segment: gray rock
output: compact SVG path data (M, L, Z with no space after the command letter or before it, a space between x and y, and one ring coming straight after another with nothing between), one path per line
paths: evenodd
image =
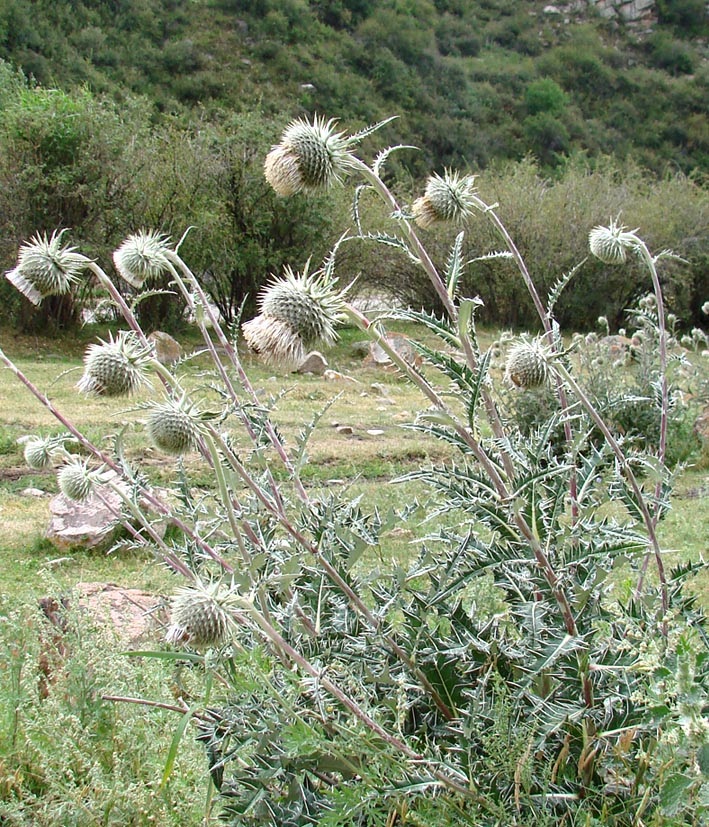
M178 362L182 355L182 349L179 343L173 337L166 333L161 331L156 331L147 336L148 340L154 344L155 348L156 358L161 364L169 366Z
M85 502L70 501L61 493L52 498L49 504L50 520L46 536L55 547L63 552L78 548L89 549L107 548L117 537L121 529L119 516L122 510L122 499L109 485L101 485ZM119 481L117 485L126 485Z
M298 367L295 372L299 374L304 374L308 373L319 376L323 375L328 367L327 359L318 351L312 351L307 355L303 361Z

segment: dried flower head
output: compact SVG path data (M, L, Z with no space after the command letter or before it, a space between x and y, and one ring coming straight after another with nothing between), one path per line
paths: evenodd
M169 269L170 264L166 254L170 252L169 239L161 233L153 231L141 231L126 238L113 254L114 263L119 274L130 284L137 289L141 288L145 282L156 278Z
M79 276L90 260L81 254L73 247L62 245L63 230L53 232L51 236L37 234L20 248L16 267L6 273L6 278L35 305L39 305L44 297L66 293Z
M547 357L547 349L537 340L532 341L522 340L513 345L508 352L505 375L505 379L518 388L527 389L538 387L546 383L548 374Z
M296 119L286 129L279 144L272 147L264 162L264 173L268 182L279 195L288 196L296 193L322 190L341 180L352 166L352 158L349 148L356 141L333 129L337 121L320 118L316 115L311 123L304 119Z
M95 476L90 470L85 460L77 459L66 464L59 469L57 476L58 484L61 492L67 499L82 502L89 498L94 488Z
M87 349L84 359L84 373L78 383L78 388L87 395L106 396L116 396L129 395L137 390L143 385L149 384L147 369L152 360L153 350L141 342L134 332L120 331L115 339L110 335L108 341L90 345Z
M589 232L589 245L591 253L600 260L607 264L623 264L626 259L627 251L637 249L638 244L637 231L628 232L626 227L611 220L608 226L596 226Z
M180 589L171 601L170 623L166 636L167 642L174 645L185 644L200 648L216 648L227 642L231 636L234 626L232 613L237 595L233 590L217 583L207 585L201 584Z
M424 195L416 200L412 206L412 211L415 222L424 229L441 222L450 223L460 223L467 219L472 213L476 202L476 190L474 186L474 176L460 176L458 173L446 170L443 177L433 174L428 180Z
M196 439L199 420L198 412L185 396L178 400L171 400L152 408L146 423L147 433L153 444L160 450L171 455L177 456L185 453L193 448Z
M283 277L274 279L264 289L259 299L260 314L242 326L247 345L269 362L284 366L297 366L303 359L307 350L320 343L330 347L338 338L334 327L343 317L343 293L335 290L333 281L321 273L309 274L307 265L302 274L293 272L289 267L285 267Z
M701 308L703 314L709 316L709 301L705 301L707 302L704 302Z

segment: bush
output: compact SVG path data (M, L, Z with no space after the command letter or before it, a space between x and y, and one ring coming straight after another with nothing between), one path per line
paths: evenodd
M57 468L64 496L83 498L103 484L120 493L135 546L148 546L182 581L172 600L164 659L187 660L204 682L204 703L194 700L181 721L194 720L226 822L241 825L313 824L348 826L405 821L439 827L454 825L593 823L618 827L699 823L707 813L709 730L704 714L709 696L706 617L683 588L704 563L666 570L656 526L668 509L671 483L664 446L623 445L593 401L562 339L554 311L573 274L556 284L543 301L496 208L481 198L471 177L450 171L428 179L424 194L404 210L382 178L388 150L368 166L355 149L375 128L349 136L317 119L293 124L266 158L266 178L280 196L312 195L347 175L358 176L353 205L354 230L339 239L320 267L287 272L262 292L258 315L241 327L248 346L275 367L291 368L310 346L333 343L335 324L349 317L420 392L424 408L410 426L445 445L453 458L407 475L432 491L426 515L414 501L400 513L380 513L344 489L307 490L302 472L315 419L288 446L251 383L232 339L219 326L199 280L172 243L155 234L132 234L115 254L120 274L138 290L161 271L168 273L193 314L212 362L196 394L183 380L181 365L170 371L159 363L119 292L100 266L63 248L33 259L77 278L88 269L121 308L130 329L88 352L80 388L101 396L141 386L156 372L158 398L146 402L146 435L157 450L178 457L195 450L212 485L198 485L182 462L167 498L149 488L140 459L130 463L117 443L115 457L88 439L58 411L52 411L82 448L71 455L60 437L30 440L26 461ZM466 284L465 233L457 229L440 273L424 248L416 228L490 223L518 272L517 293L528 292L544 333L517 337L506 356L504 375L475 333L479 302ZM350 304L336 277L341 251L365 241L399 253L426 272L444 313L392 309L372 321ZM590 253L611 270L632 259L654 298L644 317L656 338L659 409L663 432L670 415L671 390L666 383L670 340L660 281L667 255L654 256L637 233L612 220L588 235ZM505 415L498 392L505 383L521 394L547 387L555 399L537 428L524 434ZM404 521L420 528L416 552L401 563L386 559L390 532ZM419 323L427 336L409 340L419 359L405 359L386 336L386 324L401 320ZM367 212L374 201L388 222L369 231ZM44 270L24 267L21 275L39 291ZM34 386L0 350L2 361L41 400ZM109 468L122 478L125 488L112 483ZM627 581L617 582L620 566L627 567Z

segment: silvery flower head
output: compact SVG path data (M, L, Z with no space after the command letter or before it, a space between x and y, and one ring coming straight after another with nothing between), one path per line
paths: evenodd
M709 301L705 301L701 308L703 314L709 316Z
M114 251L113 256L114 263L119 274L136 289L140 289L146 281L153 280L169 269L170 264L167 255L171 251L168 238L162 234L154 231L141 231L127 237L119 247Z
M338 339L334 326L343 319L344 304L342 292L334 290L334 281L319 272L309 274L307 265L303 273L294 273L288 266L284 270L284 275L271 281L262 292L259 299L259 315L242 326L243 333L249 347L273 364L297 367L311 347L319 343L330 347Z
M516 343L511 347L507 357L505 379L516 387L523 389L529 389L542 386L546 383L548 374L548 367L547 363L548 353L547 349L537 340L531 341L523 340Z
M161 404L153 406L146 422L147 433L152 443L160 450L170 455L179 456L193 448L198 434L199 413L191 402L184 396L178 400L169 400Z
M141 386L149 384L147 371L152 362L153 349L143 344L132 331L120 331L115 340L111 334L108 340L88 347L84 357L84 373L78 383L79 390L89 395L111 397L129 395L137 391Z
M596 226L589 232L589 246L592 254L606 264L621 264L625 262L628 250L636 250L638 246L637 230L628 232L626 227L611 219L608 226Z
M306 119L297 119L290 124L283 134L280 143L272 147L264 162L264 171L267 181L279 195L288 196L301 192L311 192L326 189L339 181L352 167L350 148L357 139L345 137L344 133L335 131L336 120L326 120L315 115L312 124Z
M55 232L49 237L45 234L37 234L29 241L20 247L16 267L6 273L6 278L35 305L40 305L43 298L52 295L60 295L68 292L90 260L71 247L62 244L63 231Z
M234 621L232 613L236 606L237 595L233 590L219 583L207 584L198 584L180 589L171 601L170 623L166 636L167 642L174 645L185 644L200 648L215 648L227 643L233 633Z
M428 180L424 194L413 203L412 211L415 222L424 229L428 228L437 223L462 223L471 215L477 203L476 192L474 185L474 175L462 176L458 173L446 170L443 176L433 174Z
M70 437L66 435L45 437L33 436L25 438L24 451L24 459L30 469L37 470L43 470L51 466L55 456L63 454L67 442L75 442L76 440Z
M60 491L66 498L74 501L83 502L89 498L94 489L96 480L95 475L90 469L86 461L82 459L77 459L67 463L60 468L57 475L57 479Z

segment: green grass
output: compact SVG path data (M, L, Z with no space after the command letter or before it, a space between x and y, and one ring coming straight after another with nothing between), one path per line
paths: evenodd
M175 705L175 686L190 696L187 701L201 704L196 675L157 660L128 659L117 654L122 647L112 632L73 615L68 648L49 697L43 701L38 695L42 646L55 647L53 633L36 609L39 598L71 594L76 583L99 581L145 589L157 595L168 595L174 589L174 577L144 552L60 551L43 538L48 518L48 500L57 490L53 472L29 472L16 439L28 433L62 430L6 369L0 376L0 542L4 597L0 601L0 823L5 827L84 825L200 824L207 788L203 751L188 734L183 740L173 778L164 789L159 784L179 717L177 713L103 701L102 694L142 697ZM417 389L393 374L367 366L351 350L361 335L346 329L341 343L327 356L331 367L353 381L278 375L245 355L245 366L262 401L277 399L272 417L291 448L304 424L329 404L310 442L303 479L315 493L344 484L353 498L361 496L364 511L400 509L418 500L422 505L407 524L384 533L379 548L369 550L360 563L370 569L406 562L419 552L423 536L434 527L425 520L431 509L426 491L418 483L392 484L388 481L427 462L443 462L451 455L446 447L404 427L422 405ZM19 366L56 405L96 439L131 422L125 439L129 456L139 458L156 485L174 478L174 464L146 447L137 406L149 398L148 391L131 401L80 398L75 390L84 342L72 343L18 341L8 350ZM685 470L678 480L672 508L661 524L660 536L670 564L698 559L707 550L706 527L709 523L709 473L705 467ZM202 357L186 364L184 382L194 389L203 385L206 362ZM210 478L195 453L187 461L188 474L195 485L210 485ZM495 590L483 585L475 598L479 611L496 611ZM693 585L709 604L709 579L700 577ZM40 498L22 493L28 486L46 492ZM269 458L276 473L280 467L275 456Z

